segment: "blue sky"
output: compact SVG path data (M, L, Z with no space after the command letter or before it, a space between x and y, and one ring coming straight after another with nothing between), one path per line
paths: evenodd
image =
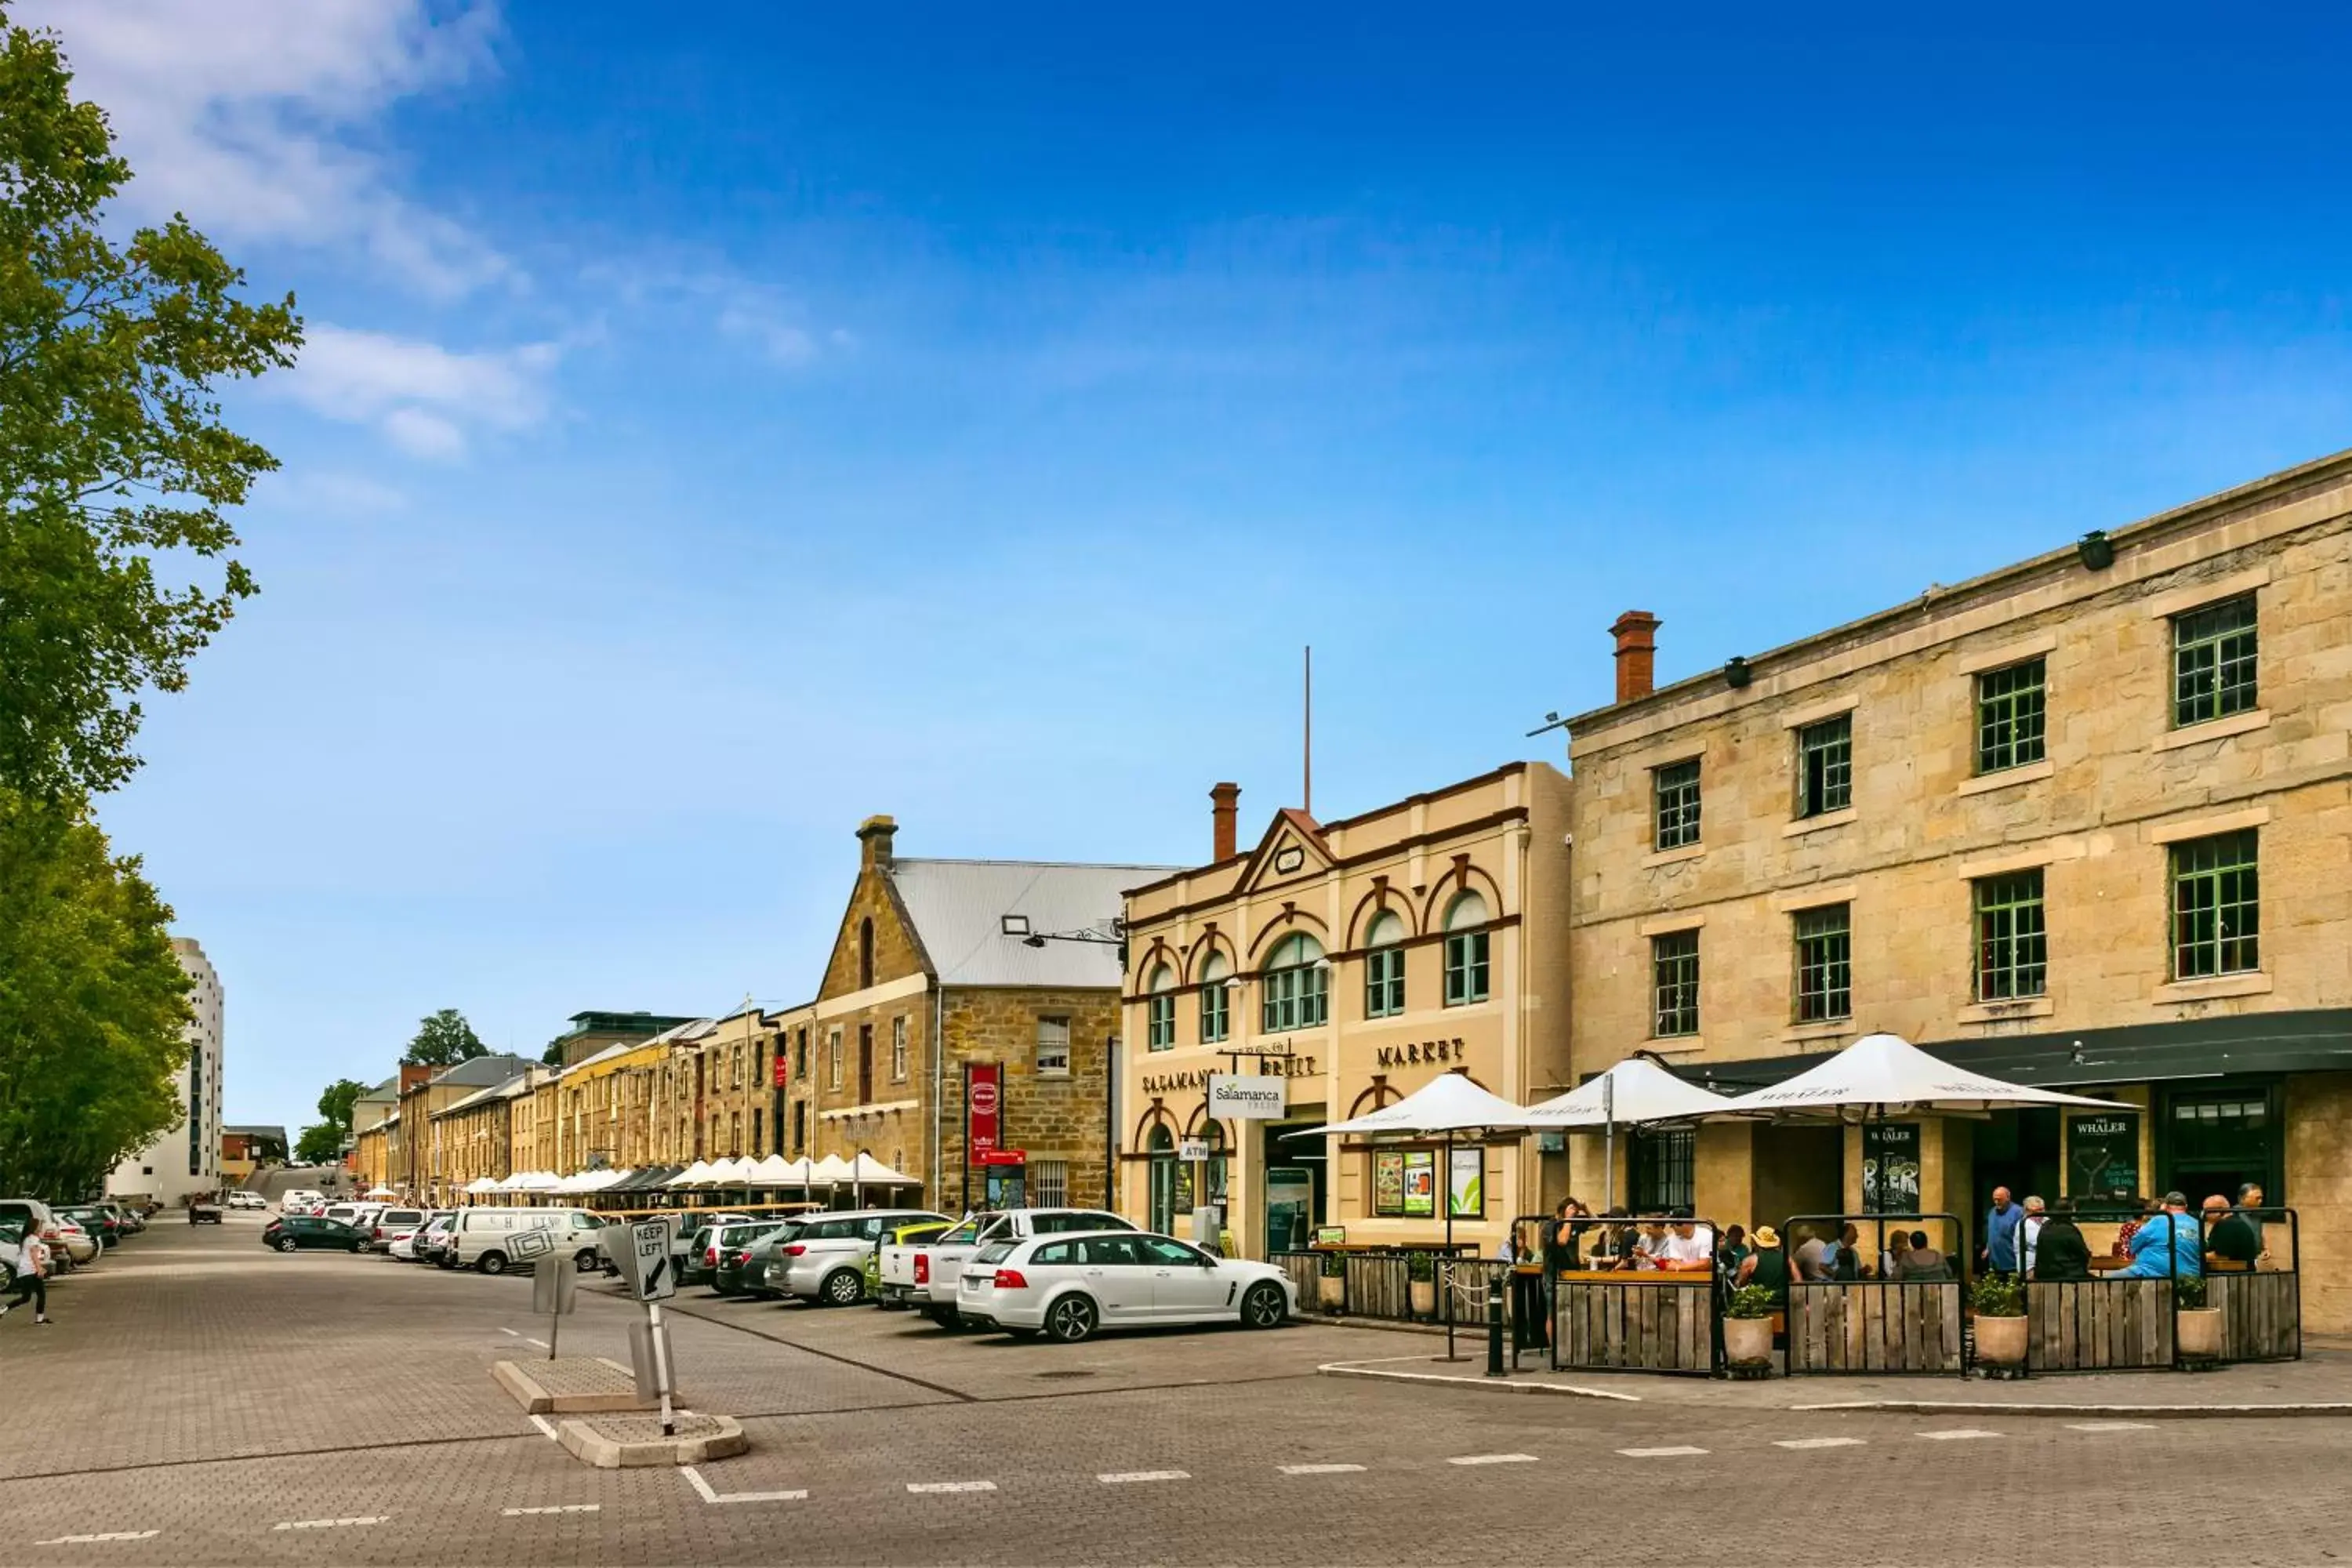
M199 662L189 691L152 703L140 777L101 810L223 969L231 1119L302 1121L325 1079L383 1077L422 1014L455 1005L496 1045L534 1051L582 1007L697 1012L810 993L854 869L857 820L893 812L903 854L1192 862L1207 855L1207 785L1239 779L1249 832L1297 795L1298 646L1317 647L1317 810L1335 816L1559 746L1524 731L1607 699L1610 619L1637 605L1662 616L1660 678L1671 679L2352 443L2341 62L2352 26L2318 9L2224 28L2208 7L2011 10L1961 34L1884 14L1680 7L1669 20L1415 8L698 8L679 26L597 3L16 1L20 18L53 20L142 172L123 216L182 206L271 289L296 289L313 335L299 370L230 397L230 415L284 458L243 522L263 593Z

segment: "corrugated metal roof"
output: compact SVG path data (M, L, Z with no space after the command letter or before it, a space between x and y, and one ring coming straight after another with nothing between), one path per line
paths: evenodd
M1117 987L1122 976L1116 947L1107 943L1050 942L1038 948L1001 931L1002 916L1024 914L1034 934L1087 930L1109 937L1123 907L1121 889L1172 872L1170 867L905 858L894 861L889 874L942 984L952 986Z
M478 1057L457 1063L435 1075L431 1081L436 1084L457 1087L490 1085L500 1082L534 1065L530 1058L511 1055L499 1054Z

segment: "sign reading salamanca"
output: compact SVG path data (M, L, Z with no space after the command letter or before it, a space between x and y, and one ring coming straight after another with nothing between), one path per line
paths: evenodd
M1286 1111L1286 1080L1280 1078L1252 1075L1211 1074L1208 1079L1206 1112L1212 1118L1229 1117L1246 1120L1274 1120L1281 1118Z

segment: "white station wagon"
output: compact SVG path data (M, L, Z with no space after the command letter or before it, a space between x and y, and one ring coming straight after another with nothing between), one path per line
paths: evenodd
M957 1312L964 1321L1021 1333L1043 1333L1062 1342L1082 1342L1099 1330L1160 1325L1234 1322L1262 1330L1282 1325L1296 1309L1293 1286L1283 1270L1266 1263L1217 1258L1171 1237L1150 1232L1065 1234L987 1245L966 1262L958 1288Z

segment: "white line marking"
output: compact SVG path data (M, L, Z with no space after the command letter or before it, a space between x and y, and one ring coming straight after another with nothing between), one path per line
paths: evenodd
M1621 1448L1615 1451L1621 1456L1633 1458L1652 1458L1705 1456L1710 1451L1702 1447L1688 1446L1667 1446L1662 1447Z
M155 1529L142 1531L115 1531L68 1535L34 1543L45 1546L48 1545L145 1540L156 1536L160 1531Z
M1181 1470L1158 1470L1152 1471L1102 1473L1097 1475L1097 1481L1104 1484L1127 1484L1187 1480L1191 1479L1189 1473Z
M560 1441L559 1430L542 1415L534 1414L528 1418L546 1437L552 1441Z
M506 1327L500 1326L498 1331L511 1337L520 1337L520 1331Z
M997 1490L996 1484L990 1480L919 1483L905 1483L908 1493L919 1495L933 1494L982 1492Z
M1349 1463L1332 1463L1328 1464L1306 1464L1286 1465L1278 1467L1280 1473L1294 1476L1360 1473L1367 1468L1363 1465Z
M1830 1436L1774 1441L1774 1446L1784 1448L1800 1450L1827 1448L1864 1445L1866 1440L1849 1436Z
M1515 1453L1451 1457L1446 1462L1457 1466L1472 1466L1538 1462L1537 1456Z
M706 1504L715 1505L804 1500L809 1495L805 1489L761 1491L727 1494L718 1493L702 1477L696 1468L688 1466L679 1468Z
M271 1527L273 1531L298 1531L373 1525L389 1521L390 1516L359 1516L354 1517L278 1522Z
M2001 1434L1987 1429L1960 1428L1918 1432L1916 1436L1923 1439L1937 1440L1959 1440L1998 1438Z
M689 1481L706 1504L716 1503L718 1495L715 1491L700 1475L698 1468L692 1466L681 1467L681 1472Z
M523 1342L543 1349L550 1348L547 1342L536 1338L526 1336L518 1336L522 1338Z
M2103 1432L2157 1429L2156 1423L2119 1420L2092 1421L2066 1424L2070 1429L2087 1432Z
M502 1515L506 1517L586 1513L599 1512L602 1505L595 1503L509 1508L502 1510Z

